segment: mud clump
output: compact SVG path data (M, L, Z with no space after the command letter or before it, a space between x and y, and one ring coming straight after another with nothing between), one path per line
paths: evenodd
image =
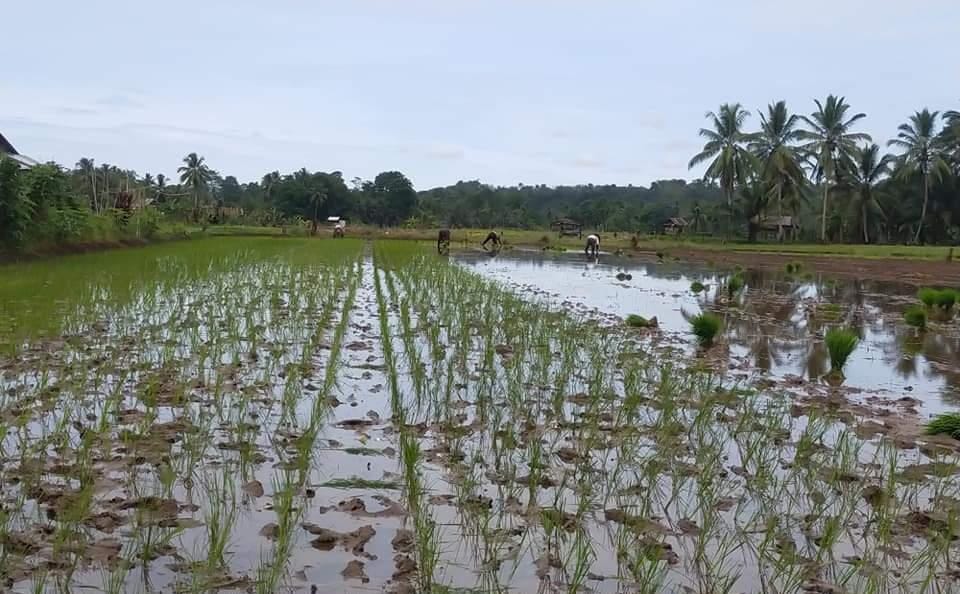
M365 547L374 536L376 532L372 526L366 525L348 533L342 533L307 523L303 525L304 530L317 537L309 543L313 548L323 551L333 550L338 545L357 556L362 556L372 560L377 558L366 552Z

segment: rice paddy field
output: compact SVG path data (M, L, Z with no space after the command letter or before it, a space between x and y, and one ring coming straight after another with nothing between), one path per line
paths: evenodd
M925 435L924 424L934 413L955 412L960 404L960 338L948 307L920 328L904 322L903 310L919 306L915 288L860 280L841 282L792 268L779 274L709 268L676 262L642 264L603 256L599 263L574 255L456 253L446 258L415 242L265 238L214 238L0 267L0 590L15 592L618 592L734 593L951 592L960 590L960 464L956 439ZM838 369L831 330L850 331L855 347ZM689 323L702 313L718 321L716 337L697 341ZM644 318L640 328L623 324L629 313Z

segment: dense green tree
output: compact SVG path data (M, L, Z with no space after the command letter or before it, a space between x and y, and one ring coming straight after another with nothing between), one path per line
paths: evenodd
M0 155L0 245L7 248L15 248L22 244L27 234L33 210L32 204L25 198L19 164L12 160Z
M224 205L236 206L241 203L243 196L243 190L236 177L229 175L224 177L220 185L220 198Z
M902 149L903 152L898 161L899 175L906 177L919 176L923 191L923 201L914 241L919 244L926 219L931 181L939 182L950 173L948 166L941 153L937 138L937 124L939 113L925 108L911 116L908 123L898 126L898 137L889 141L888 145Z
M857 148L857 143L871 140L869 135L850 131L855 123L866 116L861 112L847 118L850 107L845 101L844 97L829 95L825 102L814 101L818 109L809 116L801 116L809 128L800 132L799 138L807 142L803 147L816 161L815 175L823 187L823 196L821 208L821 241L827 241L827 220L830 184L835 181L841 168L851 169L852 157Z
M737 188L745 183L751 172L756 168L754 159L747 147L753 137L742 129L749 114L740 104L722 104L718 112L707 112L706 117L711 121L712 129L701 128L699 134L707 140L702 150L690 160L688 167L691 169L712 159L704 175L706 179L718 181L725 194L728 211L732 217L733 197Z
M404 175L397 171L387 171L377 175L374 180L366 189L374 205L374 211L381 225L396 225L404 221L412 215L417 203L417 195L410 180Z

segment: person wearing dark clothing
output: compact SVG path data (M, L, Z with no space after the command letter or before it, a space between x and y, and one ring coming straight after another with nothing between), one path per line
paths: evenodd
M451 234L449 229L440 229L438 233L437 250L439 254L445 253L449 251L450 242Z
M491 230L481 244L486 251L488 243L492 244L493 248L498 250L502 245L501 237L495 230Z

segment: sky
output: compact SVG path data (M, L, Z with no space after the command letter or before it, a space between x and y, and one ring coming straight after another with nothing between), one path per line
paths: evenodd
M837 93L868 116L860 128L882 143L917 109L960 109L960 44L956 37L960 11L958 0L722 0L475 0L272 0L167 0L161 4L121 0L5 2L2 8L5 57L0 64L0 131L25 155L71 166L83 156L138 171L173 176L184 155L196 151L213 169L244 182L260 179L267 171L342 171L345 178L372 179L379 171L401 170L421 189L473 179L496 185L606 183L645 185L659 179L699 177L686 165L702 144L698 134L706 112L725 102L739 102L754 112L747 126L758 126L757 110L783 98L793 112L810 113L814 99Z

